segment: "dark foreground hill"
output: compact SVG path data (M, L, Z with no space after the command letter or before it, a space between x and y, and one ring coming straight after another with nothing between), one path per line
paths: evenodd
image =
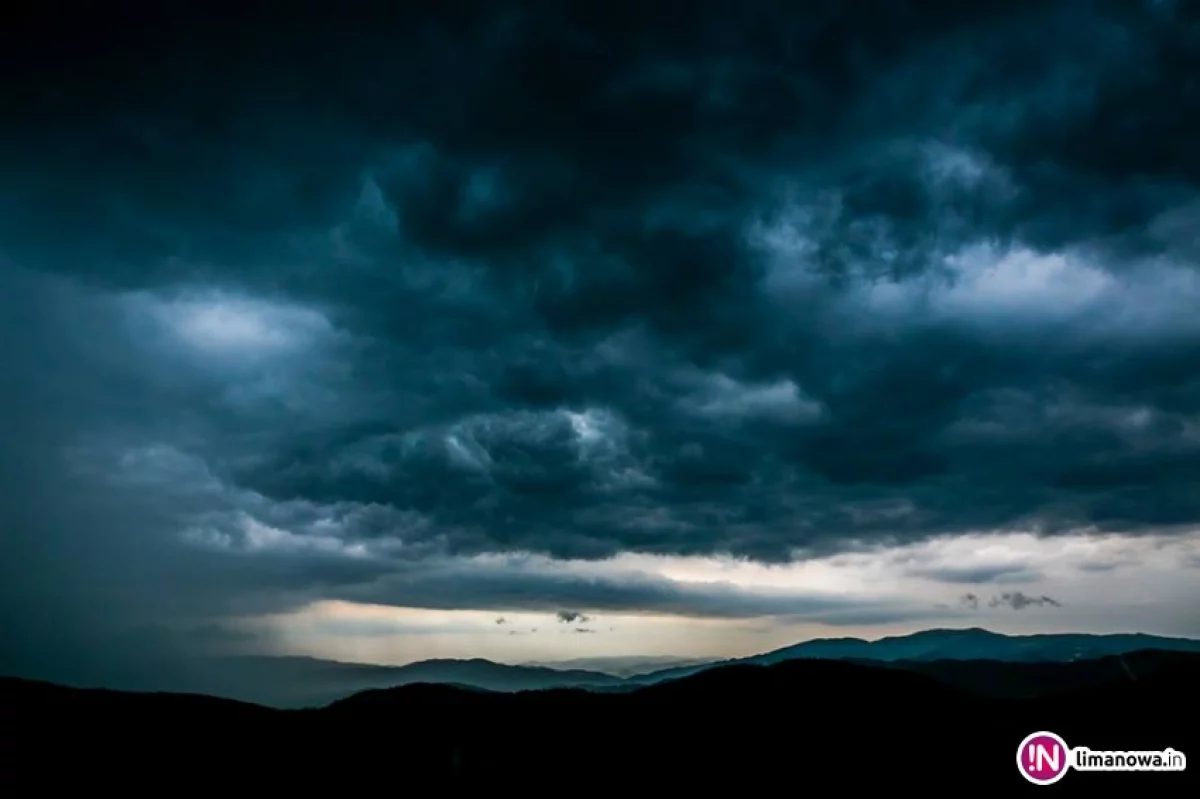
M426 684L366 692L313 711L276 710L206 697L85 691L13 680L0 681L5 776L32 770L45 790L69 786L85 775L93 787L149 781L172 791L204 778L222 778L239 789L260 785L345 789L355 783L406 792L461 779L484 779L497 789L583 791L616 782L632 792L657 786L706 785L712 790L794 789L799 793L824 792L836 786L880 789L1098 791L1124 787L1181 796L1197 773L1069 774L1052 789L1024 784L1015 767L1016 745L1031 731L1050 730L1091 749L1198 750L1195 714L1200 706L1200 656L1149 652L1123 656L1128 665L1050 664L1049 669L1089 668L1077 689L1057 671L1044 682L1057 689L1033 700L1003 699L965 690L930 674L876 665L814 660L722 668L626 693L610 694L573 690L497 693ZM1002 675L1011 664L966 664Z

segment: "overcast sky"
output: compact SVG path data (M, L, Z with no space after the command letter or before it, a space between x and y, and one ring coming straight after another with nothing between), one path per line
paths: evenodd
M230 18L177 2L127 19L33 16L3 33L0 140L0 547L0 672L105 681L134 661L215 651L287 652L394 664L438 655L520 661L619 655L735 656L815 636L879 635L935 626L1200 634L1200 158L1195 141L1200 99L1200 18L1188 2L607 2L447 4L442 14L369 19L349 11Z

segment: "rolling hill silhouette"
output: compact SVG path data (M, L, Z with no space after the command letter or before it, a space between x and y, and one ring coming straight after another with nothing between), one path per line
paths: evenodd
M281 784L307 784L318 775L349 781L480 778L528 786L545 784L558 789L622 779L631 790L649 776L689 783L717 778L743 789L775 786L780 777L800 786L1026 789L1013 763L1017 744L1029 732L1047 729L1094 749L1196 749L1195 707L1200 707L1200 654L1148 651L1095 661L1049 664L938 661L916 667L797 658L766 666L741 664L617 693L567 689L503 693L424 683L360 693L315 710L278 710L208 697L84 690L9 679L0 682L9 773L53 761L113 774L129 768L138 773L236 773L241 785L251 773ZM1069 774L1054 790L1134 788L1176 796L1196 774ZM1038 685L1039 696L1019 699L967 688L985 676L1015 685ZM974 678L955 677L956 669L974 670Z

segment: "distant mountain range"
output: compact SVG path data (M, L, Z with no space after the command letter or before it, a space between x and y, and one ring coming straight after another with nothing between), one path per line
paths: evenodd
M823 659L883 662L992 661L1011 663L1055 663L1102 658L1144 650L1191 652L1200 653L1200 640L1136 634L1095 635L1075 634L1006 635L979 628L962 629L936 629L871 641L854 638L820 639L800 643L758 655L693 666L666 669L632 678L640 684L680 678L719 665L768 665L796 659Z
M360 691L423 683L452 685L496 692L507 692L559 688L611 689L623 687L624 678L596 671L528 665L508 665L481 659L433 659L401 666L343 663L312 658L258 656L215 659L196 668L182 690L281 707L305 707L320 706Z
M475 776L494 786L547 780L591 790L608 778L630 786L649 776L690 784L733 777L741 785L768 786L781 777L815 785L874 790L882 786L997 790L1007 795L1028 788L1013 763L1018 743L1031 732L1048 728L1073 744L1100 750L1195 750L1198 735L1185 710L1200 705L1200 654L1138 650L1118 657L1048 664L938 660L923 664L943 671L939 676L897 666L918 661L858 662L801 658L763 666L735 664L622 692L561 689L512 693L423 684L361 692L316 710L280 710L210 697L74 689L13 679L0 679L6 778L29 775L48 787L72 778L126 785L142 781L161 789L212 777L232 786L266 778L273 791L318 785L316 779L335 780L340 791L420 779ZM1060 788L1092 795L1105 790L1138 790L1161 796L1195 795L1195 772L1067 775ZM973 691L952 683L983 679L1006 684L1051 686L1035 697L1020 699Z
M985 661L1007 663L1062 663L1103 658L1144 650L1155 650L1200 653L1200 641L1144 635L1045 635L1011 636L974 628L931 630L873 641L851 638L813 640L750 657L722 661L688 664L677 659L631 658L595 658L552 664L507 665L480 659L438 659L397 666L343 663L303 657L235 657L195 663L187 677L154 688L224 697L282 708L318 707L362 691L423 683L452 685L496 692L577 688L605 692L622 692L695 674L720 666L773 664L795 660L819 659L879 663L936 677L952 674L952 683L973 689L993 684L984 665L950 668L938 665L945 661ZM1026 695L1046 688L1039 682L1013 682L1014 678L995 684L1004 695ZM1039 681L1054 673L1053 669L1038 670ZM1006 670L1006 675L1020 674L1019 670Z

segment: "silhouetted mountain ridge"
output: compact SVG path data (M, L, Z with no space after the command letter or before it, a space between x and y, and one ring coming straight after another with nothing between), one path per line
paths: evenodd
M977 785L1006 791L1030 787L1019 778L1013 760L1017 743L1032 730L1051 729L1072 744L1099 749L1196 749L1196 727L1185 709L1200 706L1200 654L1146 651L1097 661L1051 664L936 661L913 670L892 664L799 659L768 665L740 664L616 694L566 688L521 692L488 692L435 684L416 684L361 693L315 710L278 710L205 697L73 689L18 680L0 680L5 729L21 731L5 742L11 776L23 768L42 769L49 754L89 774L121 763L162 774L224 771L240 781L253 771L269 775L274 787L293 779L307 787L317 773L336 778L342 791L349 782L473 776L495 780L529 771L540 780L551 774L592 783L620 774L626 780L650 775L677 780L735 778L743 785L765 786L770 778L834 779L841 787L916 786L942 781L960 790ZM949 671L962 666L1016 681L1044 671L1043 684L1060 686L1056 692L1033 699L1005 699L968 689L922 669ZM1158 792L1184 790L1191 774L1069 774L1057 790L1131 787ZM42 770L43 785L55 776Z

